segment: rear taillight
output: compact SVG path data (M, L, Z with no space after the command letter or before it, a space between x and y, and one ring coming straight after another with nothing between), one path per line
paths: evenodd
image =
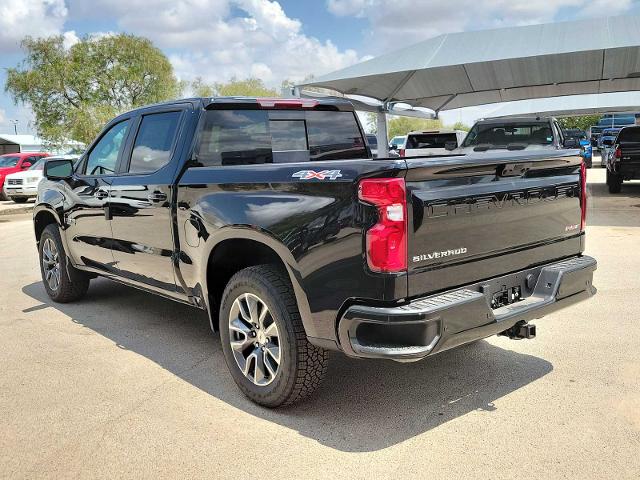
M621 149L619 147L615 149L614 157L617 159L621 159L622 155Z
M405 150L406 149L402 148L398 150L400 158L401 157L405 157Z
M404 178L390 178L386 179L366 179L361 181L359 185L358 198L364 202L377 206L379 216L377 223L366 232L366 244L367 262L370 269L375 272L399 272L407 269L407 202Z
M580 175L581 191L580 195L581 215L581 231L584 231L586 226L587 197L587 168L584 160L581 165Z

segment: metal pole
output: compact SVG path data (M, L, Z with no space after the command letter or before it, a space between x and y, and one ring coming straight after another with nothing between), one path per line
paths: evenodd
M375 115L377 116L377 132L378 154L378 158L384 158L389 156L388 138L387 127L387 120L385 112L379 112Z

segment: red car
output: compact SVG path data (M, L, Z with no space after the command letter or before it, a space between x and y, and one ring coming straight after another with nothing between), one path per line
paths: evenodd
M4 193L4 187L5 177L9 174L28 169L41 158L48 156L48 154L39 152L36 153L32 152L24 152L22 153L13 153L0 155L0 200L5 200L7 199Z

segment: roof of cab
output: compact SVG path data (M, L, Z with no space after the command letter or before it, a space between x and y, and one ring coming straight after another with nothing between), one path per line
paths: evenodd
M202 99L205 109L230 108L247 108L256 107L260 109L304 109L327 110L350 111L354 110L353 104L349 100L338 97L308 98L256 97L214 97Z
M303 98L259 97L227 96L219 97L197 97L178 99L141 106L130 110L116 117L129 116L133 113L147 109L165 106L173 106L188 103L201 105L205 109L255 108L260 109L282 109L321 110L354 111L353 104L347 99L340 97Z

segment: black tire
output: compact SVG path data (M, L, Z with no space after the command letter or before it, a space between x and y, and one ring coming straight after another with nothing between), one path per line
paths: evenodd
M41 273L44 286L47 293L54 302L61 303L67 303L79 299L85 295L89 287L90 279L89 275L76 269L72 266L68 264L68 259L59 232L58 226L54 224L49 224L44 230L40 238L39 245L39 256ZM50 265L57 262L58 272L56 285L52 285L48 279L47 273L49 268L45 264ZM46 250L49 242L53 242L57 253L55 261L49 262L44 260L47 255Z
M617 174L613 173L607 169L606 176L606 182L608 186L609 193L614 194L620 193L623 181L621 177Z
M8 198L4 193L4 192L0 185L0 201L4 201L8 200Z
M14 201L13 202L20 204L26 203L28 199L28 197L13 197L10 199Z
M272 408L295 403L309 396L317 389L326 373L328 362L328 352L308 342L288 275L283 269L273 265L258 265L241 270L230 279L223 294L220 310L220 335L225 361L235 382L243 393L251 400L263 406ZM269 375L270 383L266 385L259 385L244 375L231 347L230 315L235 301L242 299L245 294L258 298L268 310L268 321L276 325L279 353L279 363L274 375ZM240 341L248 343L241 355L245 356L247 351L261 353L249 335ZM255 379L258 359L253 362ZM266 357L264 351L266 347L262 347L263 363Z

